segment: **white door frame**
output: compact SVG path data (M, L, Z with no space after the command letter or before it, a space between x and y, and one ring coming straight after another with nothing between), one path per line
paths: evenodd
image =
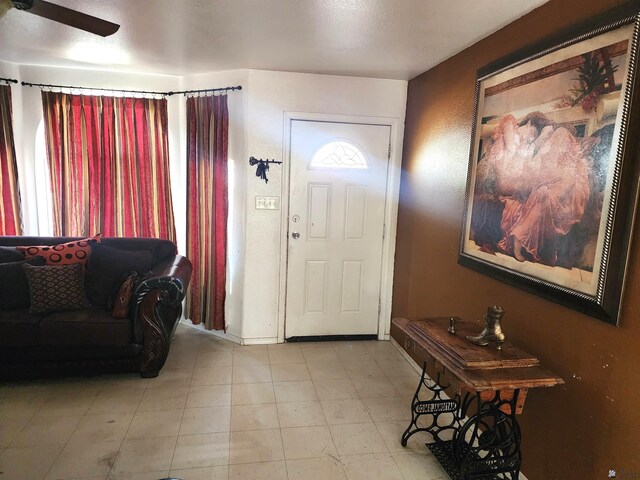
M379 125L389 126L391 130L390 135L391 150L389 160L386 189L386 197L384 214L385 232L382 249L382 260L380 294L380 311L378 319L378 340L388 340L390 335L393 277L399 195L400 184L403 140L400 129L400 119L393 117L382 117L294 112L285 112L283 116L284 127L282 163L281 206L281 238L278 313L278 342L282 344L285 340L286 293L287 279L289 209L291 122L298 120Z

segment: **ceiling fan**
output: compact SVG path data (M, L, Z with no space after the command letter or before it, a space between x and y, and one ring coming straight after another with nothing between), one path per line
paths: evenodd
M0 18L12 7L33 14L104 37L114 34L120 27L120 25L71 9L42 0L0 0Z

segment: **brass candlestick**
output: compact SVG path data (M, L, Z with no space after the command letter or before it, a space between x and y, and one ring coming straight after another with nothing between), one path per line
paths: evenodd
M455 317L450 317L449 322L449 326L447 330L448 333L450 334L454 334L456 333L455 324Z
M484 318L486 326L478 336L467 336L466 338L473 343L481 346L485 346L491 344L495 344L497 349L501 349L502 345L505 341L505 335L502 330L500 324L505 312L500 306L492 306L487 308L487 314Z

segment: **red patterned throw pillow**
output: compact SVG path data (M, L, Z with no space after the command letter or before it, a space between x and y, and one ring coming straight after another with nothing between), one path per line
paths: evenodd
M23 246L16 247L19 251L23 252L26 258L31 258L36 256L40 256L44 257L47 265L57 265L86 264L91 251L91 242L100 243L100 234L80 240L55 245Z

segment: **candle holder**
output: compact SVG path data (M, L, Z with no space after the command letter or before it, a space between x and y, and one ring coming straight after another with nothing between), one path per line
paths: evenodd
M455 323L456 322L455 317L450 317L449 322L449 326L447 330L448 333L454 335L456 334Z

